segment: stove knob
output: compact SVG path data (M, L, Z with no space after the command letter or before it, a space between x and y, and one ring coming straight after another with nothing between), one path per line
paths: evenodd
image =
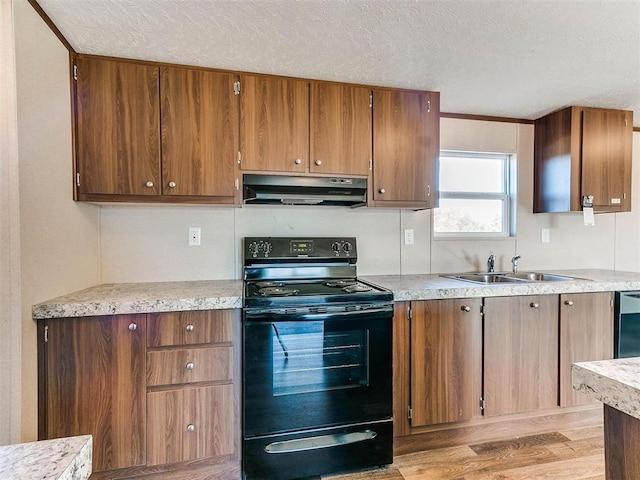
M265 254L269 254L272 251L273 247L271 243L267 242L263 242L263 250Z
M344 242L342 246L343 251L347 252L348 254L351 250L352 252L352 246L350 242Z
M334 252L339 253L342 248L342 245L338 242L334 242L331 247Z
M247 246L250 253L254 255L256 254L258 250L258 246L257 242L253 242Z

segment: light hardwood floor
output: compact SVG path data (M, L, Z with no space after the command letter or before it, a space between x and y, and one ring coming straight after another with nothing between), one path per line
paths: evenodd
M602 427L590 427L538 435L533 435L509 440L472 445L460 446L396 456L393 465L377 470L344 475L323 476L321 480L483 480L538 480L542 479L567 480L604 480L604 444Z
M582 428L491 442L445 448L396 456L393 464L384 468L348 474L317 477L313 480L551 480L604 480L604 446L603 427ZM240 478L237 467L224 467L204 466L188 471L179 471L136 476L134 480L236 480Z

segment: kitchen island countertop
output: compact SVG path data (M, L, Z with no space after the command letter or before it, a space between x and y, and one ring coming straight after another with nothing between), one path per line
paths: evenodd
M92 439L90 435L69 437L19 444L0 446L0 478L8 479L77 480L87 480L92 472Z
M139 313L152 313L177 311L242 308L242 280L212 280L201 281L102 284L34 305L32 318L39 319ZM544 270L545 273L554 273L576 277L571 281L492 284L485 285L443 277L437 274L409 275L383 275L363 276L359 277L393 291L395 301L401 301L458 298L574 293L587 292L640 290L640 273L600 270Z

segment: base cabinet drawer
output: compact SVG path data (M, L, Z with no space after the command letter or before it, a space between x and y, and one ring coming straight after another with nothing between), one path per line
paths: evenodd
M200 382L213 382L232 381L233 349L228 346L214 346L216 347L188 348L175 350L151 351L147 353L147 386L171 385Z
M234 454L234 426L233 417L228 413L233 411L233 385L220 385L214 386L155 392L149 393L147 397L148 416L147 423L147 465L156 465L193 460L208 457Z

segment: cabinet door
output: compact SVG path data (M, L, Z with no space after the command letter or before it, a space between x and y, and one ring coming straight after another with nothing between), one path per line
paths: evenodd
M594 195L594 206L612 206L620 208L624 211L630 211L632 140L633 121L631 112L614 110L584 108L582 114L582 195Z
M234 454L234 426L233 385L219 385L214 386L154 392L148 393L148 465L154 465L179 462L215 456Z
M48 321L48 341L44 344L45 368L45 408L46 438L53 438L87 434L93 435L93 471L101 471L141 465L145 465L146 445L145 336L146 315L111 316L60 319Z
M571 366L573 362L604 360L613 358L613 294L609 292L564 294L560 298L560 406L563 407L595 402L589 396L577 391L572 388L571 375Z
M162 67L161 72L162 160L163 184L162 191L164 195L213 196L233 197L235 193L235 170L238 147L238 99L233 90L235 75L199 70Z
M158 68L140 64L80 57L77 62L77 169L80 179L78 194L160 195L159 94Z
M482 346L481 298L411 302L411 397L412 419L412 427L467 420L480 414L479 401L481 392Z
M241 76L241 110L240 114L241 136L241 169L255 171L308 172L309 138L309 83L304 81L263 76L249 76Z
M371 91L366 88L326 83L311 83L311 147L310 172L346 175L368 175L372 154Z
M558 406L558 295L543 295L537 296L497 297L485 299L484 322L484 389L485 409L483 413L487 416L517 413Z
M373 197L374 201L406 202L421 203L423 207L437 206L437 160L439 153L439 94L435 92L413 92L384 90L373 92L373 170L374 186Z

